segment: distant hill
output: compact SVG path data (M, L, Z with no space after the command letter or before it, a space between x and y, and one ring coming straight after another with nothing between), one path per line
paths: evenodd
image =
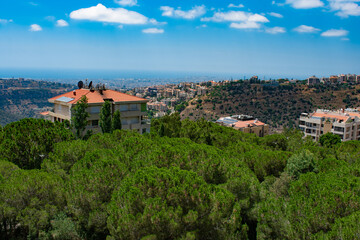
M281 130L283 127L294 126L302 112L310 112L318 108L335 109L353 107L359 107L360 90L360 86L342 84L344 85L329 86L321 85L310 89L307 85L301 84L273 85L271 84L252 84L248 82L239 81L237 82L231 82L225 85L213 87L207 95L190 101L187 107L181 113L181 118L195 120L202 118L215 121L220 117L238 114L245 114L252 115L262 121L270 124L273 130Z
M55 96L74 89L74 85L55 83L51 82L22 79L0 79L0 125L4 126L9 123L20 120L20 119L30 117L38 118L41 111L51 110L51 105L48 101L48 99Z

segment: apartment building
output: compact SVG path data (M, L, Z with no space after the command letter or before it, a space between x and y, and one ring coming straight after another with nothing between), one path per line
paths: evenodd
M360 114L357 110L351 109L335 111L323 110L319 109L311 114L305 113L301 113L299 125L300 130L304 132L305 136L309 136L313 138L314 141L318 141L321 135L325 134L329 132L334 134L339 135L342 141L359 140L360 138Z
M251 116L245 115L233 115L235 116L227 117L223 117L215 122L223 126L231 127L237 130L247 133L253 133L260 137L261 137L265 136L269 134L269 125L266 124L258 120Z
M314 76L313 76L311 78L310 76L307 80L307 84L310 86L313 85L320 84L320 79Z
M88 106L87 111L89 114L87 130L91 130L96 133L101 131L99 123L100 110L105 101L110 101L112 105L111 110L113 114L118 109L121 113L122 129L127 130L135 130L141 133L150 132L150 124L145 120L144 116L147 115L147 104L148 100L126 94L116 91L103 88L93 88L91 87L87 89L85 88L75 90L49 99L49 102L54 104L53 111L48 112L47 114L51 121L58 121L62 122L65 120L71 121L73 112L72 110L76 103L84 96L86 96L88 101Z

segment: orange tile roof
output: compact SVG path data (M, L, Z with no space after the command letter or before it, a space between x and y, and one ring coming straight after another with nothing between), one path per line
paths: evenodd
M239 128L244 128L252 126L262 126L266 124L258 120L249 120L247 121L239 121L235 123L234 127Z
M148 102L148 100L116 91L112 90L104 90L102 95L99 91L91 91L88 89L78 89L73 91L48 99L50 100L48 101L55 101L62 97L70 98L74 99L68 102L68 103L72 104L76 104L81 98L81 97L85 95L87 97L88 103L103 103L106 101L103 99L111 99L115 102L137 102L141 101Z
M44 116L45 116L49 115L49 111L45 111L47 112L41 112L40 114Z
M324 117L325 118L333 118L339 120L347 121L349 118L349 116L338 115L325 113L315 113L311 116L320 118Z

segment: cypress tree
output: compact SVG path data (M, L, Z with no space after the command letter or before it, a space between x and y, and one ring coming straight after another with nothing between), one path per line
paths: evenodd
M112 120L111 113L111 104L109 101L105 101L105 102L101 109L100 116L100 126L103 133L110 133L111 131Z
M86 128L87 124L87 118L89 117L89 113L86 110L88 106L87 101L87 97L85 96L83 96L73 109L73 111L72 124L76 131L76 137L80 139L81 138L82 138L83 133Z
M112 131L119 130L123 129L122 128L121 118L121 114L119 110L115 111L115 112L113 116L112 123Z

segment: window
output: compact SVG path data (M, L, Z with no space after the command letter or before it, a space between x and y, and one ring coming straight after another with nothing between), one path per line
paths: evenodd
M99 106L92 106L94 107L90 107L90 112L91 114L95 114L100 113L100 111L101 107Z
M120 111L123 112L128 111L128 105L120 105Z
M99 124L99 120L92 120L92 126L97 127Z
M139 118L137 117L132 117L134 118L129 118L128 120L130 124L138 124L139 122Z
M344 132L345 129L342 127L336 127L335 126L334 131L340 132Z
M130 110L133 111L138 111L138 104L131 104L130 106Z
M127 119L121 119L122 125L127 125L128 123Z

